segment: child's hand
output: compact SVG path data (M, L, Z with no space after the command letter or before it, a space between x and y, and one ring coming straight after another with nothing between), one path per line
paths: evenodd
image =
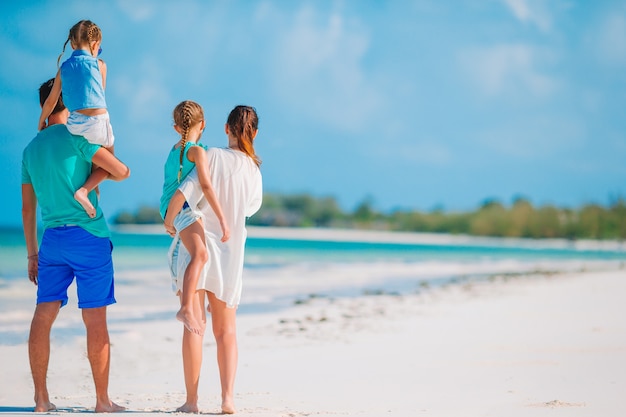
M38 130L40 131L46 128L47 127L47 123L45 119L39 122Z
M164 226L167 233L172 237L173 237L176 235L176 231L175 227L171 224L165 224L164 222Z
M226 242L230 237L230 231L228 226L225 222L222 226L223 235L221 239L221 242Z

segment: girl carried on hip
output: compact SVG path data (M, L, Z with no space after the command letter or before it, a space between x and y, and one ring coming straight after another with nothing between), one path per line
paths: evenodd
M173 111L174 127L180 138L169 152L164 168L164 180L163 191L160 203L160 214L165 219L170 201L180 184L195 167L200 184L204 195L219 222L222 233L221 242L226 242L230 236L230 230L221 206L218 200L210 178L209 167L207 161L206 146L199 143L205 126L204 114L201 106L193 101L187 100L178 104ZM191 332L197 334L203 334L202 318L198 313L196 292L199 279L208 260L208 255L202 218L201 214L191 209L188 204L184 206L182 211L176 215L173 222L181 240L190 256L190 260L184 272L181 298L181 307L175 317Z
M102 32L96 24L88 20L81 20L70 29L68 37L57 60L57 68L69 41L73 51L72 55L58 69L51 93L43 105L39 121L38 130L46 128L46 120L53 110L61 94L70 114L67 124L67 128L71 134L84 136L89 143L101 145L113 153L114 138L105 99L105 94L107 67L104 61L98 58L101 52ZM108 177L108 172L101 168L94 168L92 173L83 186L75 192L74 197L92 219L97 214L88 194L97 187L99 183Z

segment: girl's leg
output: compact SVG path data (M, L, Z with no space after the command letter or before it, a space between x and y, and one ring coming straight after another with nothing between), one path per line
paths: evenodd
M198 413L198 387L202 361L202 347L203 335L190 332L185 326L184 328L182 347L183 365L186 393L186 402L175 411L179 412ZM202 317L201 321L203 334L206 323L206 317L203 312L204 308L204 291L197 291L197 300L194 304L196 310L195 313ZM182 302L182 294L181 296L181 304Z
M217 357L222 393L222 412L226 414L231 414L235 413L234 400L234 384L236 373L238 357L238 351L236 335L236 308L227 308L226 303L216 298L213 293L207 292L208 297L211 310L212 326L217 346Z
M94 218L96 215L96 209L90 201L88 197L89 192L96 188L98 184L105 180L110 174L102 168L98 167L94 169L82 187L77 190L74 195L75 200L79 202L90 218Z
M194 305L197 284L202 270L208 259L204 230L202 223L199 219L191 225L180 231L181 241L191 256L191 260L184 273L181 303L181 309L176 313L176 318L183 323L188 330L194 333L203 334L203 330L200 321L202 315L195 312Z
M105 170L95 165L93 165L91 173L84 184L75 192L74 197L81 205L91 219L96 216L96 211L88 197L89 192L95 189L98 192L97 188L99 184L109 177L109 173ZM114 146L105 149L114 154Z

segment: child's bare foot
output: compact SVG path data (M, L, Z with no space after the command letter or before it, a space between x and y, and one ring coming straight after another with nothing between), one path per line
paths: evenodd
M75 192L74 196L75 200L79 202L90 218L94 218L96 215L96 210L92 204L89 200L88 196L88 192L83 186Z
M203 329L201 325L197 321L190 310L183 307L177 312L176 316L177 320L181 321L184 325L187 330L194 334L203 335Z
M121 412L126 410L126 408L122 406L120 406L109 400L105 402L99 403L96 404L95 411L97 413L110 413Z
M187 402L180 407L176 409L176 412L193 413L199 413L199 409L198 408L197 403L191 403Z
M234 402L231 398L227 400L223 400L221 407L222 409L222 413L225 414L234 414L236 411L234 406Z

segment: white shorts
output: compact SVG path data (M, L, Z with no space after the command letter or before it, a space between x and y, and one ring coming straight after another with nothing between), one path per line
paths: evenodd
M181 251L182 242L179 235L180 232L195 222L202 218L200 213L194 211L189 207L185 207L175 218L173 224L177 232L168 251L168 265L170 269L170 274L172 281L172 290L176 295L182 288L182 286L184 271L189 263L191 258L185 248Z
M188 205L187 207L183 208L180 212L175 218L173 222L173 225L177 232L179 233L186 228L201 218L201 214L192 210Z
M106 148L113 146L114 142L114 137L108 112L104 114L93 116L88 116L75 111L76 112L71 112L66 125L71 134L83 136L90 143L100 145Z

